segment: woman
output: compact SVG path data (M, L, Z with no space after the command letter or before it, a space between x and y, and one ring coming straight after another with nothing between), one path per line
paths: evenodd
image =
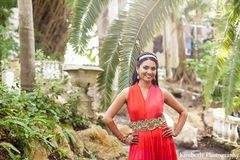
M137 60L136 70L133 74L132 81L133 81L132 86L124 89L115 99L107 111L103 118L103 121L111 131L122 143L130 145L129 156L129 160L176 160L177 156L175 147L172 136L177 136L183 127L187 117L187 112L185 108L165 89L158 87L158 77L157 73L158 63L157 58L154 54L145 52L138 57ZM131 121L130 126L133 130L133 134L124 135L120 132L113 120L114 117L124 104L125 102L127 105L128 113ZM178 121L174 130L168 127L165 121L163 114L163 108L164 102L171 107L177 112L179 113L179 117Z

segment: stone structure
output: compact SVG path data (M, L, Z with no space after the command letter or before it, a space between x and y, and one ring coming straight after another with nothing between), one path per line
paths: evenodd
M94 101L94 94L88 94L93 92L88 90L96 84L96 80L97 74L103 71L102 69L96 66L90 65L65 65L63 69L64 71L68 72L70 76L70 80L73 86L75 86L79 87L80 91L80 103L78 109L78 114L86 115L90 118L94 118L93 105L92 105Z

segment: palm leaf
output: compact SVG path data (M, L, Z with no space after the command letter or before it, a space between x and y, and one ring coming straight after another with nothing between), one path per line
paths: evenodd
M231 50L233 47L235 43L236 39L239 35L238 31L239 27L240 13L240 4L238 1L234 1L232 4L231 12L229 14L227 23L223 40L221 46L221 53L216 55L213 55L212 59L209 64L209 70L207 71L206 82L204 86L204 95L206 106L209 106L210 98L211 100L211 95L213 92L217 83L218 83L219 78L222 74L224 70L224 66L226 66L226 62L230 59L232 59L228 57L230 56L234 57L231 54ZM229 86L230 88L224 91L226 96L227 95L232 93L230 93L226 94L227 90L231 90L231 86ZM225 105L227 105L225 103L231 103L232 100L229 100L229 102L224 102ZM225 97L223 100L225 101Z
M78 49L77 44L78 46L78 42L80 38L80 33L81 33L80 29L82 22L82 18L84 15L87 9L87 7L89 3L90 0L75 0L73 4L74 8L73 6L73 15L71 24L72 26L71 25L70 40L70 44L72 44L75 49L76 47L75 51L76 50Z
M123 31L122 41L124 51L123 54L120 54L120 64L121 70L119 78L119 91L126 87L131 83L131 76L135 68L136 59L140 52L147 44L149 42L153 39L154 35L158 32L163 24L165 18L169 16L178 5L180 5L181 0L167 0L169 1L163 0L142 0L140 1L136 0L130 4L129 11L129 15L124 26ZM138 45L135 43L138 42Z
M100 111L101 110L102 110L110 105L112 98L112 84L116 73L116 69L119 63L119 53L121 49L121 33L123 25L126 19L127 13L123 10L122 9L118 18L114 20L109 30L106 38L104 41L100 54L100 61L101 59L100 67L103 68L104 72L100 73L97 79L98 86L99 90L102 94L102 98Z
M235 49L234 54L230 57L228 69L224 85L223 92L223 102L226 114L227 115L233 111L233 107L232 107L234 100L234 98L237 92L237 85L238 85L240 81L240 76L239 78L240 72L240 60L239 62L240 56L240 45L239 40L238 45Z
M97 20L103 8L108 5L109 1L110 0L76 0L73 18L71 35L70 38L70 42L72 45L74 49L75 53L83 54L84 53L88 43L90 37L89 34Z
M240 20L240 1L234 1L232 5L232 8L228 18L223 42L222 47L223 52L229 52L229 50L233 45L237 36L239 36Z
M212 56L210 62L209 61L209 66L206 75L206 84L205 82L204 87L203 94L204 92L205 105L208 106L209 106L212 93L213 93L217 84L218 84L219 78L222 74L223 69L225 65L225 55L219 54L220 55L216 54Z

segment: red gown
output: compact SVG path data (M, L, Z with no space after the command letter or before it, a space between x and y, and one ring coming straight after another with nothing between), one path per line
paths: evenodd
M138 144L131 144L129 151L129 160L177 160L176 148L172 137L162 137L162 128L158 128L150 131L140 131L135 133L139 135L139 140ZM162 115L163 111L164 99L162 92L158 86L152 85L149 90L146 100L144 98L140 88L137 83L129 88L129 93L128 98L127 105L129 116L131 121L136 121L156 118Z

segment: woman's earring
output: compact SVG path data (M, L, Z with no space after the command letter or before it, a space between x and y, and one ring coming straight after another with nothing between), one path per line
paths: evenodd
M137 75L137 79L139 79L139 75Z

